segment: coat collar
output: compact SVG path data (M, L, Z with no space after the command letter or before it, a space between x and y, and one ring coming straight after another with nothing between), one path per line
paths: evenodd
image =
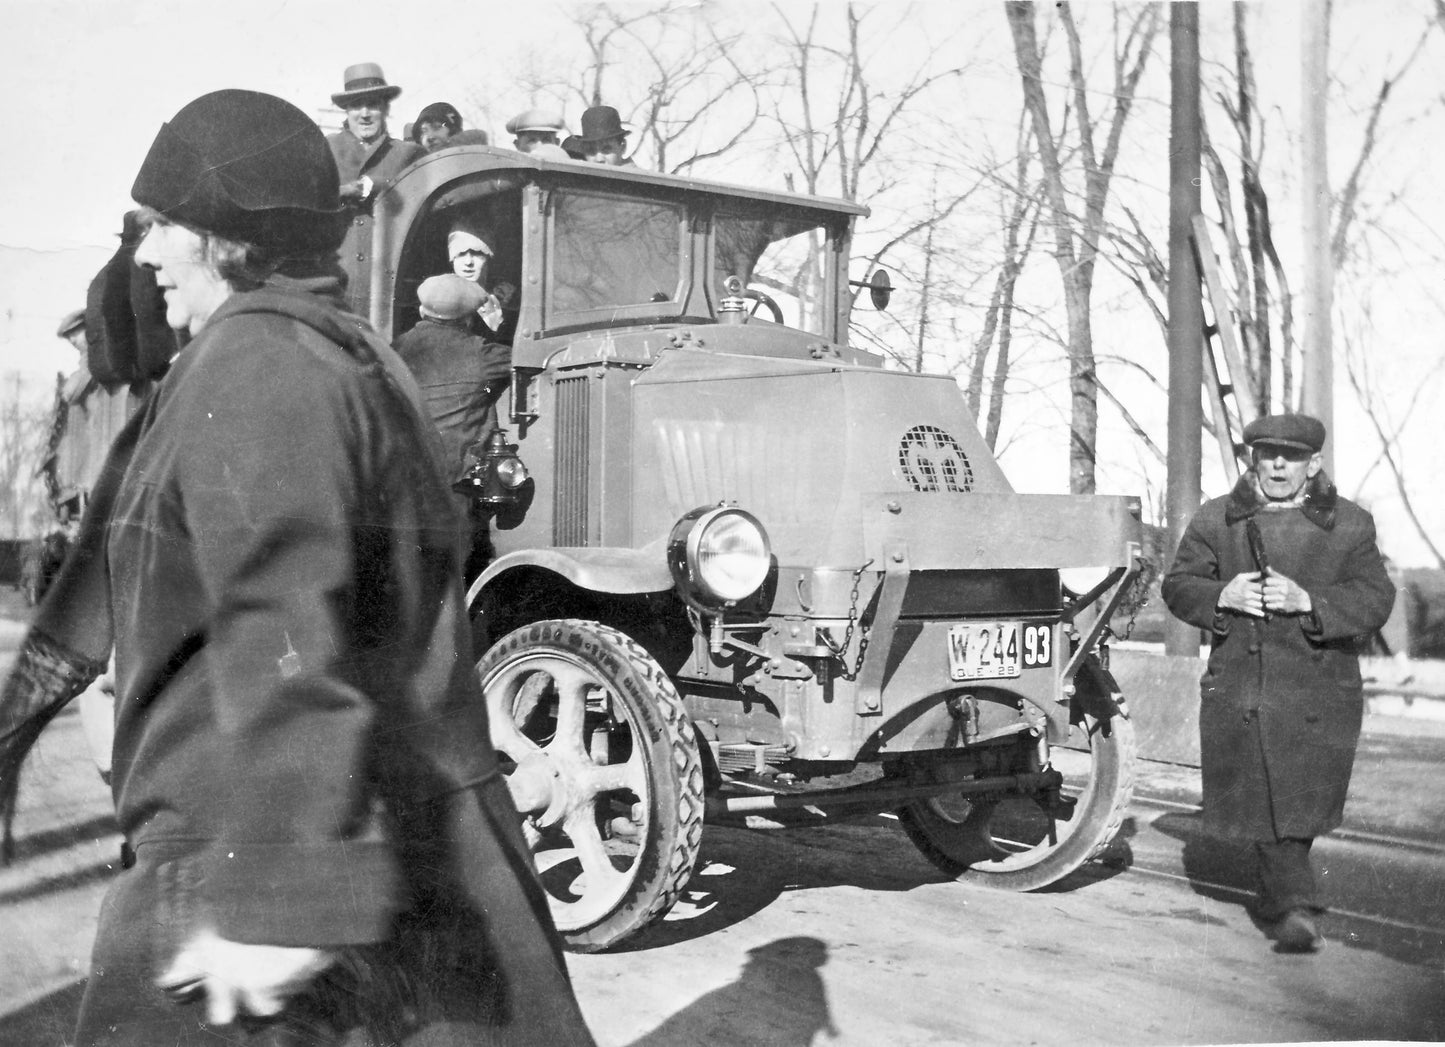
M1338 497L1337 488L1322 470L1307 481L1303 502L1299 508L1303 515L1317 526L1326 531L1334 529ZM1264 500L1260 493L1252 470L1241 475L1228 497L1225 515L1227 524L1231 525L1254 515L1264 507Z

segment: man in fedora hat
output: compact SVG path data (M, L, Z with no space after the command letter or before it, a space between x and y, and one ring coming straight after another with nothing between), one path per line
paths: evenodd
M1362 721L1363 697L1358 655L1362 642L1387 621L1396 593L1385 569L1370 513L1340 496L1321 468L1326 429L1319 420L1300 413L1261 416L1244 428L1252 464L1229 495L1206 502L1189 523L1161 591L1172 614L1210 634L1210 656L1201 684L1200 730L1204 820L1211 833L1250 842L1255 852L1259 890L1256 914L1280 952L1314 952L1324 944L1316 922L1323 910L1308 856L1312 841L1340 825Z
M537 146L545 144L557 145L560 137L565 131L565 124L561 114L540 109L530 109L508 120L505 131L514 136L513 142L514 148L523 153L531 154Z
M626 136L631 132L623 126L618 112L613 106L598 105L587 109L582 115L580 133L575 137L585 160L594 163L612 166L636 167L635 161L625 156Z
M369 294L372 205L376 196L408 165L425 154L423 147L413 142L396 140L388 135L386 121L392 100L401 93L401 87L387 84L381 67L374 63L359 63L345 69L343 90L332 95L331 101L346 112L345 127L327 139L338 169L341 199L349 221L347 233L338 253L341 265L348 274L347 303L353 312L365 315Z

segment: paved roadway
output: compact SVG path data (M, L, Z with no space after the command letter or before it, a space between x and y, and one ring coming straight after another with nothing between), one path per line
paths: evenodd
M1111 855L1060 889L1021 896L943 880L889 821L775 832L710 828L690 895L665 922L625 952L569 958L579 996L601 1044L801 1047L810 1044L1166 1044L1445 1039L1445 875L1436 831L1444 804L1395 804L1433 811L1398 815L1396 830L1417 840L1383 851L1379 837L1357 827L1321 847L1322 866L1339 908L1326 919L1331 945L1318 957L1277 956L1241 907L1246 867L1198 834L1192 771L1148 764L1135 809ZM0 874L0 1045L62 1045L74 1011L100 899L116 852L106 793L82 752L78 716L66 713L48 731L25 786L20 817L22 860ZM1407 734L1372 731L1363 750L1362 796L1379 800L1401 774L1432 770L1436 796L1445 738L1421 739L1413 729Z

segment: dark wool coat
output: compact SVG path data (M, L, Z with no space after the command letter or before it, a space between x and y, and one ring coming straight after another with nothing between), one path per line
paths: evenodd
M151 982L189 930L204 922L234 941L336 948L342 960L295 1007L319 1045L359 1024L390 1042L590 1043L489 737L472 658L460 578L457 522L411 378L390 349L312 291L340 291L330 284L287 283L229 298L177 360L139 420L111 512L107 553L117 658L113 787L120 826L137 861L111 888L83 1010L79 1043L188 1043L197 1036L198 1003L181 1008L159 996Z
M337 166L339 178L343 185L366 175L374 184L372 195L365 200L344 202L348 223L346 235L338 252L340 263L348 278L346 293L347 308L358 316L367 317L372 259L373 205L376 198L408 165L428 154L420 145L382 134L369 145L357 138L347 126L326 138Z
M464 451L498 426L496 403L510 378L510 347L488 342L485 338L468 332L469 317L451 321L424 318L397 340L394 346L420 386L428 412L441 437L449 481L459 480L464 473Z
M1205 819L1212 831L1257 840L1315 837L1340 825L1363 715L1363 695L1357 654L1365 639L1387 620L1396 594L1376 545L1374 522L1369 513L1340 496L1322 472L1309 482L1303 505L1265 509L1251 473L1243 476L1230 495L1206 502L1191 521L1161 588L1172 614L1212 634L1211 652L1201 684L1200 725ZM1315 611L1309 616L1271 615L1266 622L1215 609L1222 588L1237 574L1257 570L1245 532L1247 519L1256 519L1271 567L1306 589Z

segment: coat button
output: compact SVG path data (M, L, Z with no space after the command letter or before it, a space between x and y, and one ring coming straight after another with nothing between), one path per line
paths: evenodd
M1247 649L1248 653L1252 654L1257 653L1262 649L1258 642L1252 642Z

